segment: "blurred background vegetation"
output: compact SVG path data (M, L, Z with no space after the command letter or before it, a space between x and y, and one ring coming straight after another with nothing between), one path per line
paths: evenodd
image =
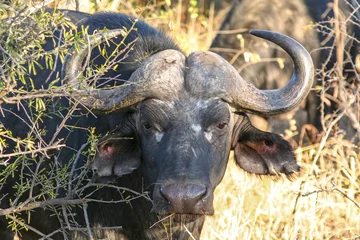
M304 169L303 177L292 182L286 181L274 182L270 179L262 179L252 176L237 168L231 157L224 179L216 191L215 204L216 214L207 218L202 234L203 239L360 239L360 165L358 145L343 138L337 122L343 116L340 111L330 122L319 142L313 145L298 147L295 151L298 160ZM58 88L36 91L31 82L25 82L25 76L36 71L34 67L38 59L47 55L41 48L44 38L51 35L55 26L73 26L60 14L33 14L43 6L78 10L91 13L102 11L116 11L146 19L148 23L169 33L186 53L198 50L208 50L221 22L230 6L230 0L189 0L183 1L161 0L77 0L48 1L44 4L40 1L1 1L0 6L0 39L11 35L11 40L0 45L0 52L5 55L0 62L0 115L3 110L1 106L2 102L21 105L22 101L27 101L33 106L37 121L46 116L44 110L49 102L48 96L67 94L64 89ZM46 146L37 146L29 134L26 138L16 140L19 145L36 155L46 156L48 150L61 147L61 142L56 142ZM8 139L12 138L11 133L0 126L0 164L7 166L9 157L25 155L20 151L10 156L3 153ZM13 219L12 228L24 227L24 221L14 219L14 215L9 214L9 219ZM8 167L0 175L3 182L7 176L14 174L14 169ZM64 57L69 46L64 44L63 49L58 49L60 58ZM70 35L66 36L71 45L80 40ZM301 130L291 130L293 135L300 134ZM355 91L353 98L359 99L359 93ZM18 88L20 82L28 87ZM30 67L24 69L25 62ZM49 66L53 65L49 57Z

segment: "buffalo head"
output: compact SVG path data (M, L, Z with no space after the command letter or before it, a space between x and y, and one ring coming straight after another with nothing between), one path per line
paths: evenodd
M281 89L267 90L260 90L243 80L234 68L220 56L207 51L194 52L187 57L177 50L165 50L151 56L142 62L140 67L134 72L126 83L119 87L111 89L92 89L79 81L79 70L84 58L88 53L88 47L84 46L80 52L70 57L65 69L65 79L69 85L79 89L87 89L89 95L78 100L95 112L109 114L113 112L125 111L124 117L119 120L119 126L114 132L99 141L98 152L92 167L102 178L113 175L120 176L131 173L135 169L140 169L145 180L145 186L150 187L153 200L153 211L160 214L176 213L195 214L213 214L213 196L214 190L224 176L230 150L234 150L237 164L247 172L262 175L278 175L283 174L289 177L300 171L288 142L278 135L261 131L252 126L246 114L251 113L268 116L290 111L300 104L308 94L312 85L313 69L311 57L301 45L292 39L281 34L265 31L252 31L253 34L273 42L281 47L292 57L295 67L294 73L288 84Z

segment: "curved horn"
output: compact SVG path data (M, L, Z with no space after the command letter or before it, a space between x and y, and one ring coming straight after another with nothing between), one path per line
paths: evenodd
M195 52L189 56L188 63L193 66L188 73L189 77L187 83L192 91L202 96L206 96L219 97L240 110L248 112L267 116L274 115L290 111L299 105L307 96L313 84L314 69L311 57L305 48L299 43L293 39L282 34L268 31L257 30L253 30L249 33L268 40L278 45L286 51L294 61L294 72L292 77L288 84L279 89L271 90L260 90L250 83L244 81L234 68L225 60L216 54L209 52Z
M167 50L157 53L143 61L139 67L124 84L112 89L93 89L85 81L81 81L83 68L82 65L84 59L92 48L109 38L124 34L123 30L114 29L105 33L93 35L89 38L89 42L81 46L79 52L72 51L71 56L67 56L67 60L62 73L64 83L75 89L87 92L77 99L85 106L96 112L102 113L113 112L128 107L148 98L152 98L167 99L173 97L175 92L182 88L183 84L183 71L185 67L185 57L181 52L174 50Z

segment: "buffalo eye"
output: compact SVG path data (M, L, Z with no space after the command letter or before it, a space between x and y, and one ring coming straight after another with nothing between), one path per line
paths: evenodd
M269 147L271 147L275 144L270 140L264 140L264 144Z
M227 125L227 123L223 122L221 122L216 125L216 126L219 130L223 130Z
M143 122L142 125L144 130L147 132L151 131L152 127L152 124L148 122Z

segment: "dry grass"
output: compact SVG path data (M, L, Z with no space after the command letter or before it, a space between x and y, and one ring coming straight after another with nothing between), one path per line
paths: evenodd
M268 179L260 179L246 174L235 166L234 162L231 158L225 177L216 190L215 205L216 213L214 217L207 218L201 239L354 239L360 236L360 208L353 202L343 196L339 190L344 191L348 197L360 203L360 189L359 185L360 167L358 156L354 153L348 152L346 156L342 156L345 152L341 140L337 143L330 144L322 151L319 163L316 168L317 175L308 171L313 166L309 159L313 159L316 147L305 151L298 155L303 167L309 169L303 177L293 182L285 181L274 182Z
M236 166L231 157L224 179L216 190L215 205L216 212L214 216L207 218L201 239L355 239L360 238L360 164L357 146L338 137L325 137L322 144L296 149L297 156L306 172L303 177L293 182L285 180L274 182L266 178L262 179L246 174ZM102 1L97 10L107 10L120 11L145 17L150 24L158 26L171 34L185 51L203 50L208 48L214 35L214 30L224 14L210 10L209 18L194 15L184 24L181 18L181 6L172 8L163 1L159 1L155 4L149 4L145 7L134 8L123 1L117 1L119 5ZM85 6L86 1L79 1ZM86 11L93 11L89 9L79 9ZM60 6L66 7L61 1Z

